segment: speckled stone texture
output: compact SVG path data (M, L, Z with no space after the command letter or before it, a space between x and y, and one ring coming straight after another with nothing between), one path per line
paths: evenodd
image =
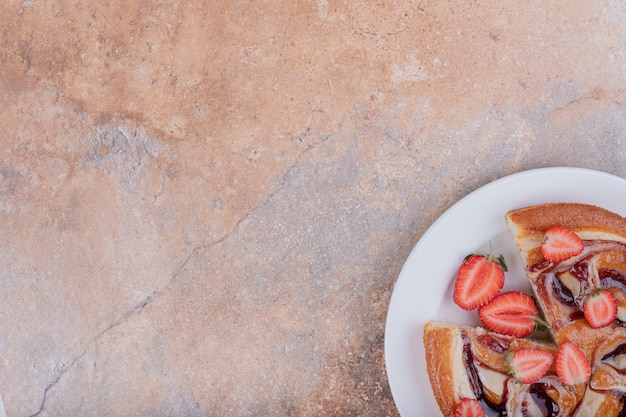
M277 0L273 1L8 1L0 2L0 393L10 416L398 416L384 370L384 334L386 313L394 283L410 250L432 222L460 197L498 177L526 169L548 166L585 166L626 177L626 5L617 1L526 2Z

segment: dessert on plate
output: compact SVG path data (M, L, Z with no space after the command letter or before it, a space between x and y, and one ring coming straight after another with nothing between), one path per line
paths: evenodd
M490 255L474 255L467 258L459 269L455 283L454 298L459 307L468 310L476 309L484 327L471 327L448 323L429 322L424 329L427 369L436 400L444 416L482 415L505 416L626 416L626 218L590 204L554 203L513 210L505 214L505 219L518 247L533 294L502 292L502 279L506 266L502 259ZM537 327L544 327L549 336L548 340L538 337Z

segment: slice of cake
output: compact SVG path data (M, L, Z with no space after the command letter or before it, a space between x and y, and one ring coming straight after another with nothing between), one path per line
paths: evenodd
M585 392L584 387L572 387L564 386L556 375L554 363L542 377L529 384L522 383L515 374L510 363L510 355L522 351L538 351L549 352L550 356L555 356L558 348L553 344L497 334L480 327L472 327L440 322L428 322L424 330L424 342L426 354L427 369L434 395L444 416L453 416L458 404L464 399L472 399L477 401L488 416L516 416L571 415L579 404ZM560 414L546 414L546 410L559 410Z
M595 403L603 396L603 401L616 403L614 409L625 409L624 398L626 394L626 219L614 213L592 205L564 203L534 206L508 212L505 217L524 261L526 273L555 341L559 345L569 341L575 344L587 357L593 368L588 397L596 396ZM582 250L577 254L562 260L547 260L541 248L547 244L547 231L559 227L563 227L573 232L582 242ZM612 297L617 308L612 321L599 325L585 314L596 296L602 293ZM614 412L600 415L618 415Z
M506 323L522 321L522 317L515 309L501 303L509 294L490 293L491 300L477 308L487 329L431 321L424 327L424 341L428 371L434 395L444 416L475 415L500 416L558 416L597 417L626 416L626 219L605 209L583 204L559 203L535 206L512 211L504 215L518 247L537 303L544 317L553 341L546 342L504 334L483 318L488 311L502 328L507 328ZM473 277L471 289L483 287L482 279ZM545 366L541 373L534 374L533 369ZM529 320L526 312L524 322ZM549 366L542 359L550 361Z

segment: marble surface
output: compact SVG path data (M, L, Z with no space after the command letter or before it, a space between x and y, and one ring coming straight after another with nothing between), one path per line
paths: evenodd
M492 180L522 170L550 166L588 167L626 177L626 5L616 1L527 2L409 1L395 2L310 0L304 1L8 1L1 2L0 79L0 392L9 416L262 416L398 416L385 374L384 339L386 312L396 278L410 250L433 221L461 197Z

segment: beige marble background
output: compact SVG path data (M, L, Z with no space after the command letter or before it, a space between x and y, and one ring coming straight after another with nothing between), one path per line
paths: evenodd
M412 247L434 219L462 196L496 178L525 169L548 166L585 166L626 177L626 5L617 1L345 1L323 0L111 1L8 0L0 5L0 388L9 416L398 416L386 378L383 351L386 312L396 277Z

